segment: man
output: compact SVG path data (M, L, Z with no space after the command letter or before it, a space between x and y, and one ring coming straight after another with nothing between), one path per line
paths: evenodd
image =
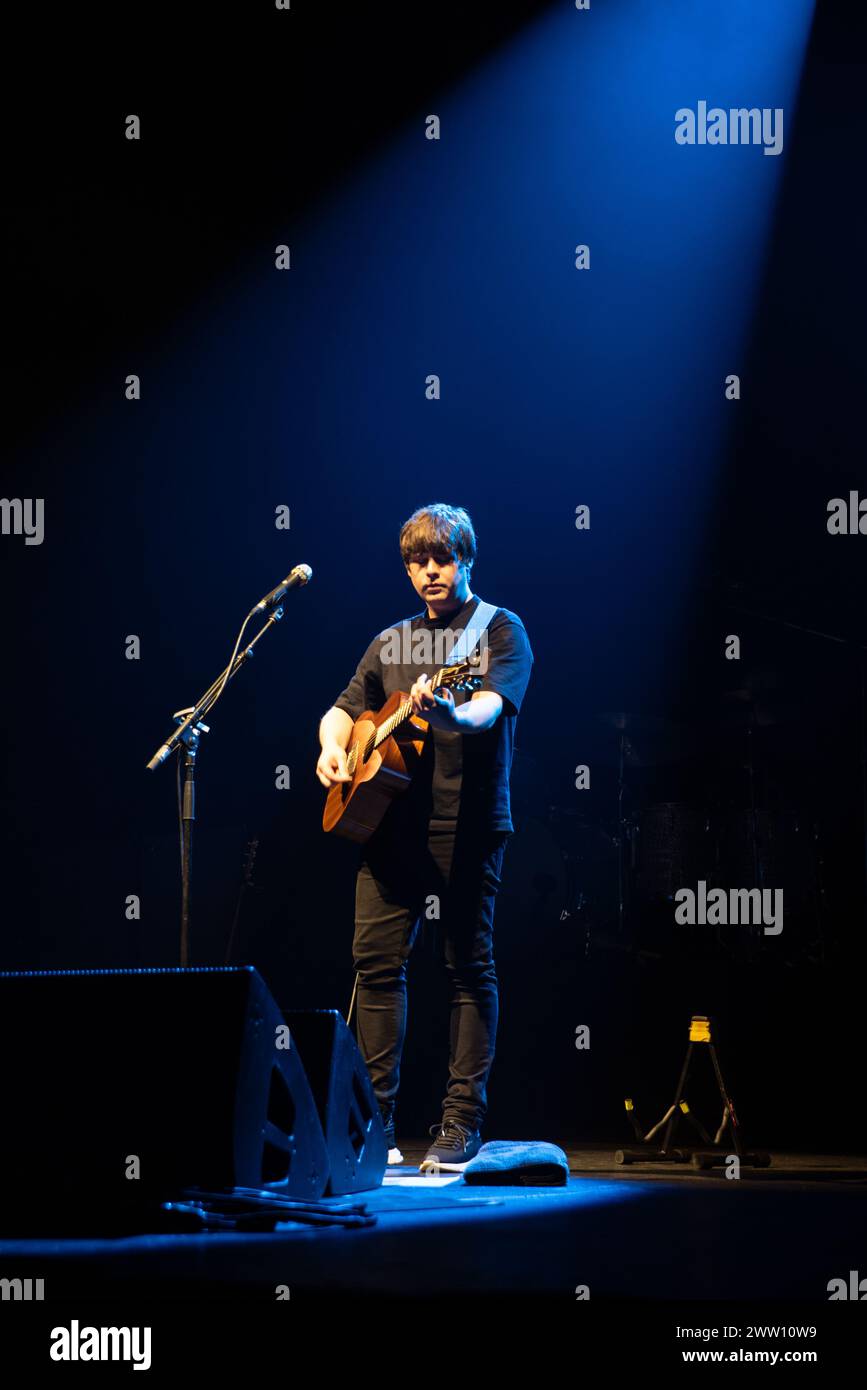
M468 587L477 547L472 523L465 510L438 503L417 510L400 529L400 549L407 576L427 607L411 619L380 632L369 645L351 681L321 720L317 776L325 788L349 779L345 752L354 722L365 709L379 710L394 690L409 692L414 712L430 725L421 759L408 789L393 800L378 828L363 847L357 876L353 956L357 979L357 1037L383 1116L392 1162L397 1162L394 1115L406 1021L406 966L422 911L437 903L451 993L449 1080L440 1125L430 1127L434 1139L421 1168L461 1171L479 1150L487 1102L486 1086L493 1061L498 1013L498 990L492 948L494 906L507 838L513 831L508 790L516 720L530 677L533 655L521 618L497 607L478 646L480 686L472 692L431 691L429 683L482 601Z

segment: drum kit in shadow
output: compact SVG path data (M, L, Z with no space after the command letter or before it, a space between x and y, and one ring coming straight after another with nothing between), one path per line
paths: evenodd
M660 960L690 941L690 949L722 953L738 960L752 960L772 949L790 964L821 960L824 953L824 902L821 835L809 807L797 807L782 761L772 755L767 735L778 722L769 682L758 679L726 693L708 718L689 725L633 711L608 712L598 717L601 756L587 760L602 794L576 792L577 802L547 807L543 831L526 850L540 862L543 837L556 844L561 868L533 878L547 883L545 914L550 916L559 900L559 922L576 929L584 956L611 951ZM771 943L760 922L732 926L677 927L675 893L703 882L707 889L783 890L786 929Z

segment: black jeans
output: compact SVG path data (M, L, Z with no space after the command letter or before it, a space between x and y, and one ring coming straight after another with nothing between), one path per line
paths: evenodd
M494 908L508 832L469 836L457 830L456 823L425 826L421 833L376 834L363 849L357 876L353 961L357 976L357 1038L381 1108L393 1107L399 1088L401 1056L407 1027L406 966L422 915L434 921L437 905L443 937L444 959L451 986L449 1078L442 1117L456 1120L470 1128L481 1128L487 1108L486 1084L493 1063L498 1015L498 993L493 951Z

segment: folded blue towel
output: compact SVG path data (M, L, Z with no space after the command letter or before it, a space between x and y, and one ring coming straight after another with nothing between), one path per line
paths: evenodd
M556 1145L540 1141L492 1141L484 1144L463 1171L464 1183L476 1185L492 1184L533 1186L540 1185L567 1185L569 1172L567 1155Z

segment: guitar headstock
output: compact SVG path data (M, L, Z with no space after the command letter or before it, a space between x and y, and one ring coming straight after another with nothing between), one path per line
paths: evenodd
M440 671L438 685L451 688L456 691L476 690L481 684L483 679L474 670L480 665L480 659L476 656L466 661L443 667Z

